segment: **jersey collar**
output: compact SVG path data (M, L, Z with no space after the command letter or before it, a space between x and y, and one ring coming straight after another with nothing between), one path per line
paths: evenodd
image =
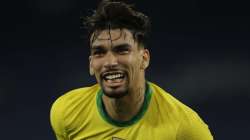
M132 125L139 121L143 116L148 108L150 101L152 93L152 91L149 83L147 81L146 83L146 88L144 96L144 101L142 106L140 110L131 120L127 121L118 121L111 118L107 113L104 106L102 99L103 94L104 94L102 90L100 89L97 94L97 100L96 98L98 111L102 118L107 122L115 126L122 127L124 127Z

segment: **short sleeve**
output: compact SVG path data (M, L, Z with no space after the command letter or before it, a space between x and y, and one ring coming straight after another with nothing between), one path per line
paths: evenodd
M57 140L68 140L67 137L65 130L65 126L64 121L63 112L64 108L62 99L61 97L57 99L53 104L50 111L50 119L51 125L53 129L56 136Z
M184 117L180 124L178 129L177 136L176 135L177 140L213 140L213 137L207 125L202 120L198 115L198 114L194 112L190 112L185 118Z

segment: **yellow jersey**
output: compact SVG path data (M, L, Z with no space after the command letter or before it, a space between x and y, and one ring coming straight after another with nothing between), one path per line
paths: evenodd
M214 140L207 126L197 114L197 113L176 99L168 93L153 83L147 82L144 102L138 114L129 121L122 122L114 120L109 117L103 106L102 99L103 93L99 85L97 84L90 87L86 87L73 90L65 94L57 99L52 106L50 117L52 127L58 140Z

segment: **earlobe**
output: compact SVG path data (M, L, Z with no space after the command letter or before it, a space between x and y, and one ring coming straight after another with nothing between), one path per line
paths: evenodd
M146 69L147 68L149 64L148 61L143 60L141 67L141 69Z
M92 68L89 68L89 73L92 77L94 74L94 72Z
M91 56L89 56L89 73L92 77L94 75L94 71L92 67L92 63Z
M144 70L146 67L146 65L144 61L143 61L141 65L141 69Z
M150 57L149 51L146 49L143 50L142 62L141 67L142 69L146 69L149 65Z

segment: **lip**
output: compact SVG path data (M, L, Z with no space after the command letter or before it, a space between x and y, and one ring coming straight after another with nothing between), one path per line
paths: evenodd
M115 70L117 71L108 71L104 72L101 74L101 78L103 82L104 85L111 88L117 88L123 85L124 85L124 84L126 81L127 77L127 73L123 71L119 70L120 71ZM116 73L120 73L124 75L125 76L121 79L109 80L105 78L106 75L111 74L118 74Z
M101 77L103 80L105 76L109 74L115 74L120 73L125 75L127 73L125 72L120 70L118 71L108 71L101 73Z
M111 82L111 83L107 81L104 81L104 84L108 87L113 88L117 88L123 85L124 85L125 81L124 79L120 82Z

